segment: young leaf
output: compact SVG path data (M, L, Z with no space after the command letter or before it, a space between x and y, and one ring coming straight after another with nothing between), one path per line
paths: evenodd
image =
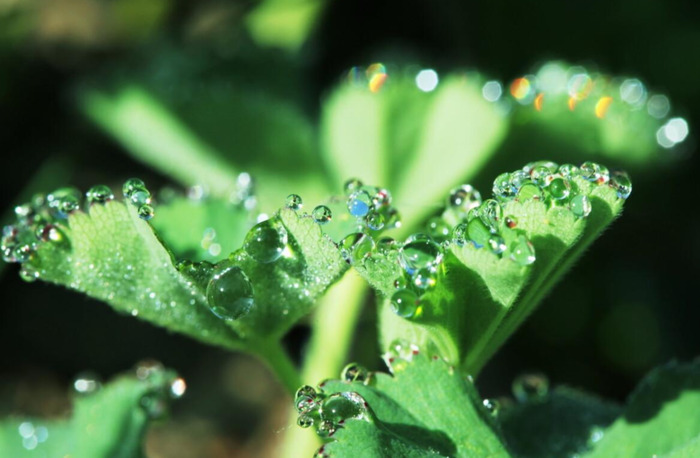
M68 420L8 419L0 422L0 457L44 456L56 457L69 456L129 458L143 455L142 442L145 430L150 420L161 417L165 412L169 398L182 396L185 383L173 372L159 367L137 372L141 377L121 376L95 392L75 398L72 417Z
M111 200L108 187L101 195L101 201L88 203L87 213L79 210L79 194L74 190L58 190L43 200L25 206L17 225L8 227L3 238L3 251L7 261L22 262L22 277L30 281L38 279L63 285L109 303L116 309L206 342L230 348L246 348L256 350L261 339L280 336L299 318L309 312L315 301L348 267L333 242L326 237L310 216L298 216L293 210L283 209L269 220L254 227L246 236L244 247L217 264L183 261L175 265L172 254L162 243L146 219L153 215L153 208L148 204L150 193L144 188L138 192L130 191L124 195L132 202L141 201L138 206ZM95 198L91 189L88 200Z
M603 436L585 457L632 456L667 456L692 456L692 451L698 449L697 439L700 435L700 417L698 413L700 406L700 362L686 364L670 363L651 372L640 384L630 398L624 412L611 426L604 430Z
M341 85L324 104L321 131L322 151L337 181L349 177L356 177L365 181L382 184L394 190L396 201L402 207L405 225L410 226L434 206L454 183L473 177L499 144L505 132L504 120L493 105L483 99L481 95L480 77L473 75L447 77L438 84L436 73L432 73L436 87L418 89L415 75L402 75L398 72L388 72L382 64L373 64L366 69L354 68L349 75L350 83ZM440 180L424 180L428 176L440 176Z
M631 187L626 175L610 174L605 167L592 163L583 163L581 170L572 166L542 162L529 164L523 170L499 176L494 183L496 198L482 202L477 192L468 186L455 189L449 199L453 204L445 212L442 219L433 220L433 236L420 234L409 237L400 249L377 253L356 269L387 297L381 308L381 336L386 343L398 338L411 338L426 349L435 346L440 354L470 373L476 373L488 359L534 309L541 299L582 252L620 212Z
M320 457L369 456L383 457L406 456L466 457L475 456L509 456L494 427L490 415L483 406L472 382L463 378L439 357L431 359L413 346L397 343L386 357L393 376L381 373L368 374L356 365L347 367L341 379L321 383L319 393L310 392L310 387L304 387L299 390L296 400L297 407L300 412L299 424L306 427L312 421L318 433L329 441L323 447Z
M603 428L611 424L622 410L619 406L575 390L566 388L558 388L542 398L537 398L503 409L498 418L504 438L509 449L514 455L523 458L549 456L569 456L586 451L602 432Z

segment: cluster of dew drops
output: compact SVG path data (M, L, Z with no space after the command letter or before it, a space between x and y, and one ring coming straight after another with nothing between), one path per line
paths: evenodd
M4 262L23 264L19 274L23 280L31 282L40 277L40 272L27 263L34 255L42 243L50 243L60 246L68 246L70 242L64 233L68 225L67 219L70 215L82 209L89 211L91 206L104 204L114 199L113 191L107 185L96 185L88 190L83 197L79 190L71 187L60 188L48 194L35 194L29 202L15 206L16 223L4 226L0 246ZM145 220L151 219L154 214L150 193L141 180L134 178L125 181L123 188L124 198L136 207L139 217Z
M186 383L184 379L166 370L161 363L151 360L146 360L137 364L133 371L133 375L141 382L146 384L147 389L138 400L138 406L150 420L162 419L168 412L169 401L179 399L186 393ZM19 424L17 430L22 446L27 450L42 449L42 444L50 443L51 431L49 426L43 425L39 422L26 420ZM72 384L73 391L77 396L86 397L96 394L103 388L99 377L91 372L85 372L76 376Z
M631 194L632 184L624 172L610 172L605 166L592 162L585 162L578 167L570 164L559 165L549 161L539 161L527 164L522 169L499 175L493 183L493 198L482 201L481 194L470 185L463 185L452 190L447 200L446 209L442 216L431 218L427 224L427 232L411 235L399 249L398 258L403 274L394 281L395 291L391 297L391 305L394 312L401 317L410 319L419 317L423 310L423 295L436 286L446 250L453 246L487 250L499 258L507 258L521 266L526 266L535 262L536 255L534 247L523 230L519 229L516 216L503 214L507 203L514 200L521 202L532 200L540 201L551 207L558 207L568 210L577 218L586 218L592 210L590 199L577 185L574 178L580 177L589 182L614 188L619 199L625 199ZM457 223L450 227L447 221Z

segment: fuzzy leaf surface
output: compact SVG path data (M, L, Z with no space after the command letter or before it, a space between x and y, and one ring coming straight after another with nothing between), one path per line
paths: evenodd
M489 415L481 405L481 400L473 384L462 377L444 361L431 359L426 355L420 353L411 355L410 360L396 358L392 364L394 375L376 373L372 375L373 379L368 385L358 382L327 381L321 386L326 394L348 392L354 392L362 396L369 406L369 421L349 419L333 435L330 442L324 446L324 452L333 457L355 456L382 457L409 456L413 457L434 456L438 457L509 456L500 440Z

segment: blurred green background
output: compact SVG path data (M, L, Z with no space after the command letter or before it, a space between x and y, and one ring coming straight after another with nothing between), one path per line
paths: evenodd
M171 181L135 161L85 117L78 102L81 92L92 86L111 87L134 79L153 89L182 117L216 139L235 123L229 143L256 146L255 129L266 113L261 107L258 118L244 116L236 107L240 101L262 107L272 98L284 99L312 121L318 120L321 101L349 67L377 62L429 66L441 72L466 68L479 70L491 78L510 81L550 58L581 64L593 63L606 73L638 76L650 87L669 96L676 114L686 117L693 133L699 113L700 4L691 1L643 2L629 0L566 2L445 1L438 3L412 0L376 2L358 0L238 2L157 0L0 0L0 141L4 160L0 197L5 220L27 186L46 191L67 183L85 189L98 182L118 187L126 177L140 176L154 189ZM524 371L542 371L553 383L571 385L622 401L640 377L652 367L673 358L688 360L700 354L700 305L694 289L700 269L700 214L694 201L700 168L692 136L681 156L669 162L630 170L635 186L622 217L600 239L484 371L478 382L483 396L507 395L512 378ZM56 415L68 408L64 393L76 374L88 368L106 379L145 358L154 358L179 371L188 380L189 394L174 407L174 422L156 428L147 445L151 456L249 456L264 455L270 434L284 429L284 396L264 368L248 357L228 354L113 312L107 306L66 290L40 283L28 284L18 279L16 266L6 266L0 279L0 414ZM380 368L373 329L374 305L367 306L352 357L371 368ZM516 164L496 156L488 170L504 171L531 160L548 158L548 150L532 158L525 144ZM299 356L308 333L302 324L288 338L289 347ZM292 153L277 166L290 171L314 165ZM475 184L486 194L493 176L481 176ZM235 159L247 165L256 152L238 147L247 153ZM311 141L303 131L290 147Z

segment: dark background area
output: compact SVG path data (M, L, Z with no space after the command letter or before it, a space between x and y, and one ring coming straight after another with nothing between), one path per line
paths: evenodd
M669 95L674 113L686 117L695 136L700 94L697 81L700 70L700 6L694 1L643 2L628 0L576 2L547 1L535 2L388 1L338 0L331 2L309 42L293 59L280 51L256 52L238 22L249 4L175 2L152 31L137 41L81 42L34 32L0 43L0 147L3 153L3 178L0 182L0 208L10 212L20 192L49 157L57 161L54 187L66 182L84 189L99 181L114 185L133 175L161 184L167 180L130 159L121 148L88 123L76 108L75 89L85 82L147 64L150 72L166 61L195 62L200 71L217 76L246 75L247 68L264 92L267 82L273 92L291 95L312 118L318 115L319 101L347 67L379 61L424 64L442 71L473 67L501 81L516 77L552 57L575 63L594 63L607 73L639 76L651 88ZM622 402L642 375L656 365L672 359L687 360L700 355L700 309L695 289L700 267L700 221L696 199L699 164L692 147L687 155L673 164L632 171L635 187L624 213L582 259L487 367L478 383L485 396L507 395L512 378L524 371L542 371L555 384L569 384ZM192 392L176 408L215 418L222 432L245 439L264 412L261 400L250 402L244 394L230 393L231 380L240 384L240 364L253 367L246 357L236 357L117 313L100 303L49 284L21 282L15 265L5 267L0 280L0 391L0 415L20 410L32 414L49 413L46 406L19 401L6 393L39 378L38 388L60 390L79 372L89 368L107 379L144 358L155 358L179 371L187 379ZM192 38L192 24L206 6L233 12L222 26L209 34ZM355 359L379 369L379 361L358 344ZM372 335L373 304L366 309L360 336ZM301 351L305 334L302 327L288 339L293 351ZM290 73L280 75L275 68L288 67Z

